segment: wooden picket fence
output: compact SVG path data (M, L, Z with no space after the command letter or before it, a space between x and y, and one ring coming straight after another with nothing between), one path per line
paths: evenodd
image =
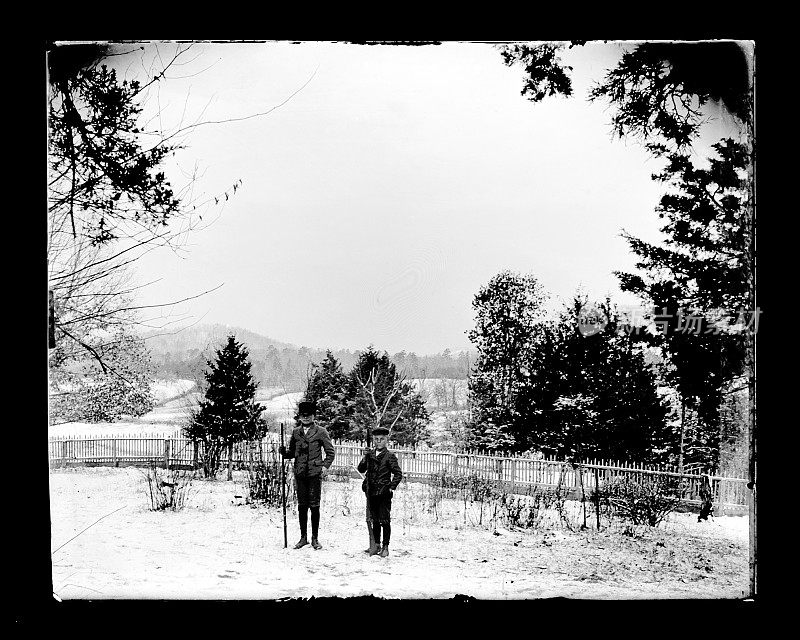
M657 476L680 478L682 500L688 504L700 504L699 492L702 476L699 471L679 473L674 467L591 459L574 464L545 457L535 458L504 452L470 451L459 452L434 449L406 448L389 445L397 455L404 475L410 481L428 480L436 474L465 475L474 474L507 487L511 492L522 491L531 486L554 487L558 485L572 492L573 497L589 496L594 489L616 479L625 478L640 481ZM165 467L199 468L202 454L202 444L186 438L180 431L171 434L72 436L54 436L49 438L49 458L51 466L89 465L118 466L154 464ZM747 478L710 476L716 514L746 512L748 501ZM276 456L280 438L271 432L260 442L246 442L234 444L231 461L235 468L244 468L258 455ZM363 442L334 440L336 452L332 469L357 475L356 467L362 456ZM227 451L223 451L221 462L223 467L228 465Z

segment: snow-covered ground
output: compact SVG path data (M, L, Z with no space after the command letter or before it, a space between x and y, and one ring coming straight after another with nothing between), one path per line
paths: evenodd
M604 599L697 598L742 598L748 586L747 518L725 517L699 524L693 514L674 514L659 529L639 528L633 536L624 536L619 528L570 532L558 525L557 518L544 521L538 530L512 530L464 522L463 503L446 499L435 514L430 510L430 486L404 482L394 496L391 556L385 558L365 556L364 498L357 482L324 482L320 538L324 549L291 549L299 534L295 512L288 512L289 548L284 550L281 510L247 504L235 496L247 496L242 474L232 482L194 480L185 509L175 512L150 512L143 471L135 468L96 468L52 469L50 476L54 592L62 599L150 598L155 599L271 599L289 597L374 595L391 598L449 598L459 593L485 599L563 597ZM477 517L473 506L467 516Z
M460 593L488 599L553 597L594 598L742 598L748 586L748 522L746 517L724 517L698 524L694 514L673 514L659 529L639 528L633 536L623 535L619 526L601 531L566 531L554 513L547 516L537 530L512 530L479 524L477 507L446 499L435 512L431 510L430 486L404 482L394 497L392 554L386 560L361 553L366 544L363 497L357 481L324 483L321 534L323 550L291 549L298 536L296 513L289 511L289 549L284 549L281 511L242 504L246 491L241 473L234 482L194 480L186 509L176 512L150 512L142 469L95 468L53 469L50 474L54 590L60 598L212 598L269 599L287 597L374 595L393 598L448 598ZM143 417L110 424L73 423L49 426L49 435L134 434L172 434L179 428L195 398L190 380L159 383L154 389L159 405ZM262 387L255 397L277 421L290 422L302 393ZM459 413L451 410L433 415L432 431L443 434L444 420ZM579 503L570 503L574 523L580 522Z

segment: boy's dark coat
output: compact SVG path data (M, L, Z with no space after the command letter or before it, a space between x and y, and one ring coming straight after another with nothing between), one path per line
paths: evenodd
M369 468L370 466L369 481L370 495L379 495L383 493L387 490L394 491L397 487L402 479L402 472L399 465L396 454L387 449L377 460L374 452L369 454L370 459ZM358 471L364 473L367 469L367 462L362 458L357 467ZM366 492L367 482L367 476L362 483L362 490Z
M320 475L323 467L330 468L335 456L335 450L327 430L323 427L315 425L310 428L307 438L302 426L296 427L292 432L284 458L294 458L294 474L312 477ZM325 453L324 461L322 455L323 449Z

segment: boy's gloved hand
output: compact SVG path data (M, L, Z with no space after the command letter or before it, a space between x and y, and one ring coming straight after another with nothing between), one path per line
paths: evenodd
M284 444L279 446L279 452L281 456L285 455L286 451Z

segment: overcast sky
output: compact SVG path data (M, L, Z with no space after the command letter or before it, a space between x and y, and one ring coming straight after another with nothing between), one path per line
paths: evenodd
M207 198L228 191L230 198L206 216L207 228L192 233L183 255L155 250L137 264L138 279L158 282L142 290L140 302L151 304L184 298L223 284L220 289L170 311L187 316L185 321L241 326L281 341L312 347L362 349L370 344L393 353L402 350L425 354L470 347L466 332L473 324L472 297L493 275L505 269L534 274L557 303L581 288L593 299L609 295L620 304L635 304L635 298L621 293L612 271L633 269L634 259L620 235L621 228L652 242L660 238L655 207L663 188L649 178L660 166L635 143L612 139L608 105L586 101L587 89L617 60L623 44L592 44L566 52L564 60L573 66L574 98L551 98L535 105L520 95L523 69L505 67L498 51L490 44L448 42L439 46L363 46L331 43L197 44L150 97L147 110L160 111L163 126L244 117L271 109L304 88L267 116L194 128L176 158L181 170L200 169L193 195ZM132 79L157 48L145 44L145 52L114 59L114 65ZM163 60L175 51L176 45L161 43L157 49ZM170 170L176 187L186 181L180 171ZM234 195L230 186L243 181Z

